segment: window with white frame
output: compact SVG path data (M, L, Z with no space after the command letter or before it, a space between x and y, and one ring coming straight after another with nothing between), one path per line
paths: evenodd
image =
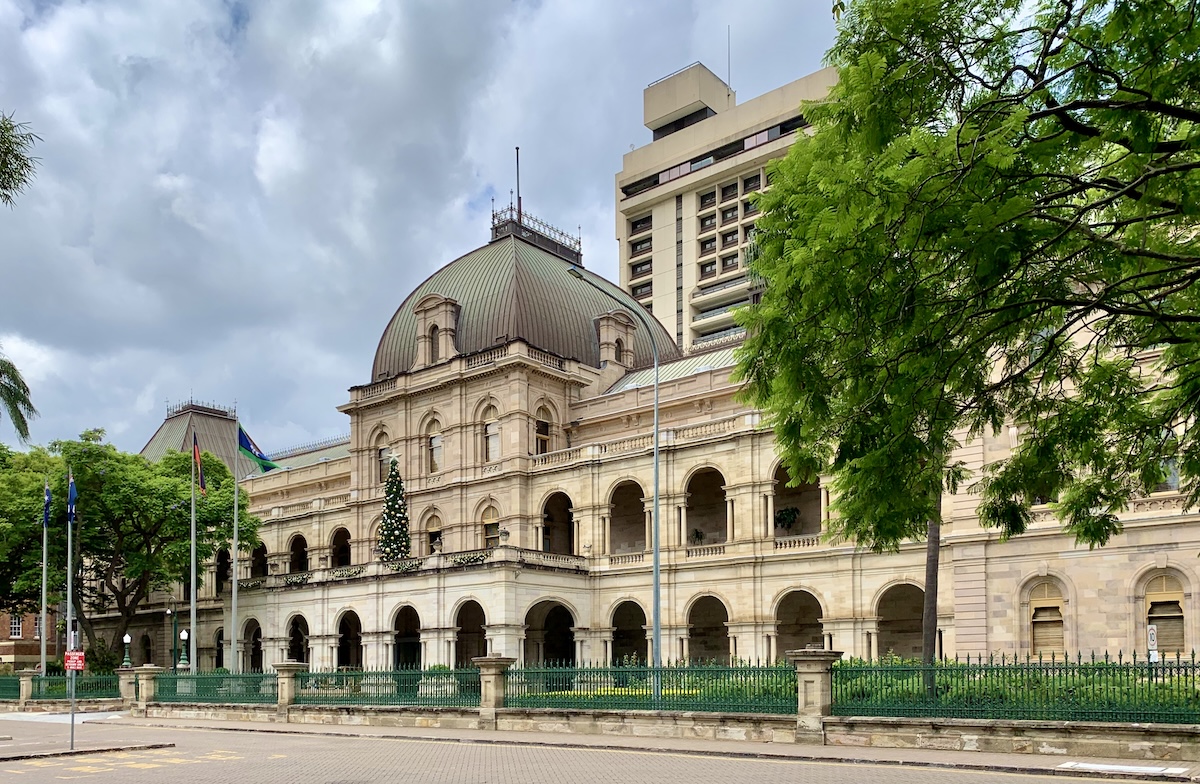
M22 618L18 615L12 615L10 618L10 638L22 638Z

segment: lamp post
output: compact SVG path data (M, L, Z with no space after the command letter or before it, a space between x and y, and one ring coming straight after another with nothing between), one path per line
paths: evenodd
M132 667L132 664L130 654L130 646L132 639L130 634L126 633L123 637L124 649L124 658L121 664L122 669Z
M181 641L179 666L185 668L189 668L188 653L188 647L187 643L189 635L188 630L185 629L179 632L179 640Z
M660 424L659 412L660 358L654 331L639 305L634 307L633 314L646 329L651 343L654 373L653 410L653 494L652 527L652 665L656 668L661 667L662 662L660 596L660 490L659 486ZM623 307L624 303L583 274L579 269L572 267L568 273L589 285ZM658 682L655 678L655 696L658 697Z
M177 614L172 606L167 608L166 613L172 620L172 671L174 674L177 670L177 659L178 655L177 642L179 638ZM171 604L174 605L174 600Z

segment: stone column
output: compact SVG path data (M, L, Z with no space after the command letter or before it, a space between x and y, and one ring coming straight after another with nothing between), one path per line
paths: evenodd
M33 669L26 669L19 672L19 686L18 709L23 710L26 703L32 699L33 687L33 678L41 673Z
M796 742L811 745L824 745L823 717L830 715L832 700L832 664L843 656L842 651L803 649L786 652L788 659L793 662L797 674L798 706L796 732Z
M496 710L504 707L504 700L507 671L516 660L511 657L478 657L471 659L479 669L481 689L480 698L479 729L496 730Z
M722 490L726 496L726 504L727 508L726 515L727 519L726 524L726 543L733 543L736 533L735 512L736 506L734 498L729 495L731 488L723 485Z
M119 692L125 709L130 709L135 701L136 681L136 670L132 667L123 667L116 670L118 676Z
M164 672L164 668L148 664L137 668L138 689L139 693L137 707L134 711L135 716L145 717L148 704L154 702L156 687L156 679L158 675Z
M766 515L764 536L767 540L773 538L774 530L775 500L775 496L773 492L764 496L766 504Z
M278 710L280 714L286 716L288 706L294 704L297 690L297 673L309 671L308 663L288 660L281 662L277 662L273 666L278 674Z

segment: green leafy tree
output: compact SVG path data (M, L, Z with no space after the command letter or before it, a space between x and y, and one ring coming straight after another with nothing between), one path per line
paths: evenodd
M398 471L397 462L393 457L390 464L389 472L385 484L384 508L378 531L378 546L384 562L395 562L408 557L411 552L411 543L408 525L409 521L403 483Z
M0 202L10 207L14 206L16 197L27 187L34 177L38 160L31 155L34 144L41 139L28 130L28 125L14 122L13 116L0 112Z
M190 582L190 454L171 452L155 464L136 454L123 453L103 441L103 430L86 431L79 440L54 442L48 451L34 448L26 457L12 454L13 469L0 474L0 556L6 565L0 568L0 607L29 610L40 602L40 566L42 489L44 478L49 471L53 497L50 558L51 588L58 597L65 596L65 510L67 465L73 471L78 492L74 563L78 571L72 602L90 646L116 650L132 619L154 592ZM217 457L205 452L201 457L208 488L206 495L196 494L198 564L211 559L218 548L227 547L232 537L233 482L229 472ZM248 514L248 497L239 494L239 545L249 552L257 543L258 519ZM96 625L101 615L112 636L103 640Z
M3 409L21 441L26 442L29 438L28 420L37 416L37 412L30 399L30 390L15 364L0 352L0 408Z
M28 130L25 124L16 123L11 116L0 112L0 202L12 208L15 204L15 197L23 191L32 179L36 169L37 159L30 154L35 143L40 138ZM30 400L30 391L15 364L0 352L0 406L5 412L22 442L28 441L29 433L27 420L36 416L37 412Z
M992 466L979 483L981 520L1008 538L1026 530L1031 502L1055 497L1066 530L1087 546L1100 546L1121 529L1117 514L1129 501L1179 474L1190 502L1196 502L1200 450L1195 425L1200 392L1200 233L1195 220L1200 204L1200 35L1194 0L856 0L846 5L829 59L840 75L828 101L803 109L812 127L771 171L773 187L761 197L754 271L767 281L761 302L739 314L750 335L739 356L749 398L771 416L784 458L798 480L829 471L838 497L832 533L878 551L894 550L909 539L928 538L924 654L930 660L936 626L936 571L941 492L955 490L968 474L952 455L963 440L1016 422L1022 438L1011 458Z

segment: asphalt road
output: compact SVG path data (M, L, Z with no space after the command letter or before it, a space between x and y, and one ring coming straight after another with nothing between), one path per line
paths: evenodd
M75 727L78 747L171 742L175 747L24 760L0 760L0 782L16 784L59 784L70 781L122 784L254 784L366 784L400 782L447 782L475 784L540 783L555 784L640 783L735 784L762 782L929 784L982 781L1004 784L1058 784L1079 779L973 771L790 760L745 759L654 751L569 748L389 738L365 738L88 724ZM59 721L0 721L0 734L13 735L13 741L0 741L0 756L62 748L69 728Z

